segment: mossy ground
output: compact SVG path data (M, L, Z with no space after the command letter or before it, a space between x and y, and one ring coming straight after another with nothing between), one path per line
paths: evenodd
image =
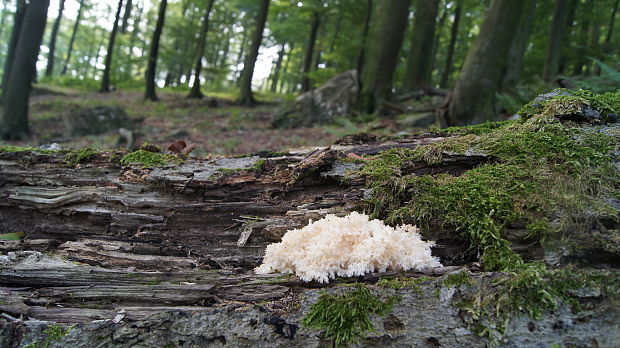
M133 164L137 164L144 168L150 168L159 166L163 166L173 164L177 164L181 163L184 159L171 154L167 154L159 152L153 152L141 149L130 153L129 153L123 157L120 161L121 165L126 166Z

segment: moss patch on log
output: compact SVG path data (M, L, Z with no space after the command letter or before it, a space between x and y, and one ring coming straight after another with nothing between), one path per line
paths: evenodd
M412 223L425 225L438 220L453 227L469 239L472 247L480 252L485 269L504 271L518 269L524 264L522 258L512 251L504 235L505 228L512 224L523 224L535 240L544 241L552 237L559 237L575 223L572 218L590 211L618 215L604 203L601 197L614 197L620 187L620 176L611 159L611 154L620 144L617 136L605 134L598 126L584 127L570 121L563 121L543 109L538 113L516 121L501 123L493 127L489 124L450 130L467 135L451 137L437 143L413 149L393 149L380 153L361 170L372 189L372 196L368 201L368 208L375 217L382 218L392 224ZM484 154L489 158L486 162L458 176L446 174L430 175L407 174L417 161L433 166L440 165L447 154ZM606 95L585 100L607 111L617 107L614 96Z
M120 162L122 166L128 166L132 164L138 164L144 168L149 168L168 165L173 164L178 164L183 162L183 159L171 154L167 154L158 152L153 152L141 149L136 151L135 151L128 154L123 157Z

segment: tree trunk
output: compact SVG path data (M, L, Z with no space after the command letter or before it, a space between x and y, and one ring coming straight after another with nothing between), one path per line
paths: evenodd
M309 38L307 43L303 65L303 69L301 83L301 89L302 93L311 90L311 83L308 74L310 73L311 69L315 43L316 43L317 35L320 24L320 15L317 11L313 11L312 15L311 24L311 28Z
M448 15L448 9L444 8L441 15L439 20L436 25L436 28L433 42L432 57L431 74L430 83L431 87L433 85L432 76L433 67L435 63L439 46L440 45L440 41L442 34L445 21Z
M562 36L565 26L568 9L568 5L567 0L556 0L555 5L553 19L547 48L547 52L543 72L543 77L546 81L550 81L554 79L558 73L559 69L559 62L562 40Z
M139 24L142 18L143 10L144 10L143 5L142 7L138 7L138 13L137 13L130 39L129 43L129 47L133 48L135 46L135 42L139 39L138 38L140 31ZM127 56L127 60L129 65L130 65L128 70L130 74L131 77L132 74L132 70L133 64L132 60L133 54L133 49L130 49Z
M536 6L536 0L524 0L525 4L525 9L521 17L515 37L512 43L507 63L506 72L503 81L503 85L510 89L515 87L520 79L525 51L527 47L528 39L534 22Z
M31 84L36 72L36 63L46 23L49 0L31 1L26 8L16 46L13 62L9 71L4 99L0 116L0 139L11 140L24 139L29 135L28 114L28 103Z
M573 30L573 24L574 24L577 7L579 1L575 0L569 0L567 14L564 31L565 33L563 36L566 43L560 53L559 68L559 74L563 74L566 72L568 57L576 51L574 45L574 39L572 34Z
M73 47L78 30L84 7L84 0L80 0L80 7L79 7L77 16L73 29L68 48L67 55L63 69L61 73L61 75L65 75L67 73L68 67L71 57Z
M495 95L498 90L511 46L524 6L524 1L502 0L493 0L486 15L478 36L469 50L462 70L453 92L447 115L442 116L442 125L464 125L496 120Z
M610 17L610 21L608 27L608 29L604 44L605 44L605 48L606 50L611 48L610 45L613 32L613 30L615 23L615 19L618 8L620 1L620 0L616 0Z
M45 76L52 76L53 72L55 56L55 52L56 40L64 9L65 0L60 0L59 7L58 17L55 21L51 34L50 38L48 58Z
M281 75L283 76L280 78L280 83L279 90L278 88L279 93L283 93L284 89L285 80L284 77L288 71L290 63L290 61L292 58L292 54L294 47L294 42L289 43L289 51L287 55L286 56L286 61L284 65Z
M263 32L266 22L270 0L261 0L259 12L256 19L256 25L252 40L250 51L245 60L244 67L240 80L240 95L238 103L245 106L251 106L255 104L255 101L252 94L252 78L256 61L263 36Z
M110 92L110 77L112 60L115 41L118 29L118 24L123 2L123 0L119 0L116 14L109 40L104 66L105 65L100 91L100 92L105 93Z
M208 29L210 12L211 13L214 0L210 0L205 11L201 28L200 35L198 43L198 55L195 66L194 81L190 92L187 98L201 98L204 96L200 89L200 75L202 67L205 48Z
M132 0L127 0L124 11L123 18L121 26L121 31L124 35L127 31L128 25L128 22L131 16L132 6Z
M4 36L2 36L4 30L5 22L7 13L10 13L8 7L9 0L3 0L3 6L0 17L0 38Z
M446 55L446 59L445 64L440 82L440 88L447 88L450 76L452 72L452 68L454 56L454 52L458 35L459 26L462 7L462 1L458 0L456 4L453 21L451 29L450 40L448 48Z
M146 75L146 82L145 99L154 101L158 100L155 90L156 84L156 69L160 38L162 33L165 20L165 16L167 4L167 0L161 0L159 8L158 18L152 39L149 53L148 64Z
M272 93L276 93L277 88L279 79L279 77L285 53L285 48L286 44L283 43L280 50L278 54L278 58L276 63L272 81L270 88L270 89Z
M372 0L367 0L366 13L364 21L364 25L362 35L362 39L360 51L358 55L357 63L356 68L358 72L358 76L362 76L363 71L363 67L365 63L365 55L367 40L369 32L371 17L372 16L373 4Z
M18 0L14 18L10 41L8 45L8 50L7 54L5 58L2 80L0 99L0 105L4 104L4 99L6 94L7 84L8 78L12 69L12 65L14 61L15 51L21 30L23 24L23 20L26 12L26 0Z
M583 5L584 9L581 14L578 44L577 53L577 60L574 69L574 74L579 75L583 74L583 70L587 62L588 50L588 32L590 25L590 19L592 15L592 11L594 6L594 0L587 0Z
M435 35L436 21L438 10L439 0L426 0L422 1L417 1L414 16L413 33L405 77L404 90L411 91L425 89L431 85L431 75L433 67L433 47Z
M369 47L364 59L365 60L361 82L362 87L358 105L359 111L367 113L384 113L384 103L391 95L392 76L396 66L408 19L410 0L390 0L388 1L380 1L377 6L375 18L376 18L370 38Z

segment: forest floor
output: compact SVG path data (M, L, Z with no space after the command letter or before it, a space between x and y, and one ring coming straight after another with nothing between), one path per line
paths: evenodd
M64 148L81 148L85 147L114 148L119 138L119 131L113 130L103 134L78 137L67 137L64 116L82 109L98 106L119 106L136 122L136 140L134 145L149 142L165 148L177 139L196 144L194 155L203 156L207 154L230 155L252 153L265 150L276 151L307 146L323 146L331 144L341 136L362 132L370 132L380 135L393 135L403 131L393 120L378 120L356 123L346 120L337 120L336 124L294 129L276 129L271 127L271 122L285 101L277 98L259 96L260 104L251 108L235 105L232 99L222 95L209 95L202 99L187 99L184 93L167 91L158 93L160 100L156 102L144 101L142 91L116 91L106 94L45 86L36 90L30 100L30 122L32 136L28 141L14 142L10 144L38 146L44 144L58 143Z

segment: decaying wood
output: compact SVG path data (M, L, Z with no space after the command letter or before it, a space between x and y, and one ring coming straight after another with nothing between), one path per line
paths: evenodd
M301 227L328 214L343 214L364 208L364 201L370 194L364 179L354 172L362 166L345 158L362 158L393 147L414 148L441 140L443 135L427 134L383 141L367 136L346 137L332 147L296 150L274 156L268 153L239 158L189 159L180 164L148 169L137 166L123 167L117 162L123 152L98 154L76 167L68 166L62 157L34 152L0 153L0 233L23 232L26 237L19 241L0 241L0 311L11 318L76 323L104 320L115 322L138 321L166 312L216 315L218 308L235 308L244 304L285 302L293 306L299 292L345 282L375 282L382 276L397 274L393 272L342 279L330 284L305 283L292 276L257 276L251 270L261 262L266 244L279 241L287 230ZM435 276L458 270L460 264L475 260L475 253L452 228L438 223L422 229L423 237L437 241L433 251L447 267L430 271L425 274L410 272L409 276ZM447 173L458 175L488 160L485 154L462 155L442 153L442 163L432 166L414 162L405 172L421 174ZM512 241L516 248L523 246L522 255L540 252L520 240L517 226ZM280 331L280 319L273 319Z

